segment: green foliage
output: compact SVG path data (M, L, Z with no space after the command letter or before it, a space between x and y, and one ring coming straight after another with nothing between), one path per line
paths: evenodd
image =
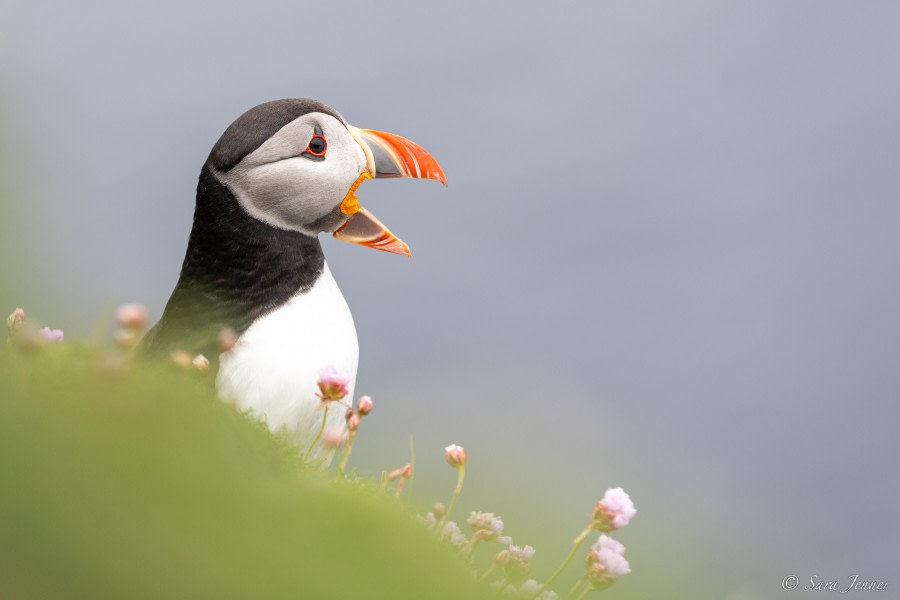
M473 598L494 596L468 582L459 556L436 542L407 507L363 481L345 481L303 466L295 449L271 435L264 427L215 400L209 380L162 366L137 365L119 370L92 352L65 344L26 354L0 348L0 598L428 598Z

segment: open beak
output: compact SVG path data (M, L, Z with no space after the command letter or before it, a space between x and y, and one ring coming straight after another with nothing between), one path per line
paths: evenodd
M351 187L340 206L341 211L351 217L332 234L337 239L393 253L410 256L409 247L392 233L373 215L357 203L356 190L365 179L398 177L432 179L447 185L443 171L434 158L417 144L403 137L388 133L347 126L366 154L368 170L360 175Z

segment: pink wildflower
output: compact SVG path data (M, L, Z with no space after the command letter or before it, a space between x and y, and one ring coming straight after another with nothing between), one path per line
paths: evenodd
M39 334L42 339L46 341L55 342L62 342L64 338L64 332L59 329L52 329L45 327L39 330Z
M128 303L120 306L116 312L116 316L119 323L122 327L140 330L145 328L149 321L149 314L147 308L141 304L135 303Z
M594 588L601 589L610 586L617 577L627 574L631 572L630 565L624 557L625 547L615 539L603 534L592 547L586 558L586 577Z
M344 444L346 440L346 433L339 429L331 428L326 430L323 437L323 443L327 448L335 449Z
M606 531L612 531L626 526L637 512L632 501L627 493L620 487L607 489L603 498L594 507L592 517L593 521L592 526L595 530Z
M469 543L467 539L456 523L452 521L448 521L444 526L442 531L439 532L439 537L448 541L455 547L461 550Z
M472 511L466 521L473 533L473 537L485 541L492 541L504 544L509 544L512 540L507 536L503 536L504 523L501 518L492 513L476 512Z
M535 553L535 549L529 545L522 547L510 544L506 551L501 552L498 558L503 565L507 576L510 580L515 582L523 580L528 574L530 570L530 562Z
M333 401L341 401L348 393L348 386L350 378L346 375L338 372L334 366L329 366L319 371L318 385L320 392L320 397L323 402Z

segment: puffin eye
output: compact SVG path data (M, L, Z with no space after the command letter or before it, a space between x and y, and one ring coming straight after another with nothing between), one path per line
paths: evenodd
M327 141L323 134L322 130L318 127L316 127L313 135L306 149L302 154L315 160L323 160L327 150Z
M308 152L316 156L324 156L327 148L327 143L325 138L321 136L314 136L309 143Z

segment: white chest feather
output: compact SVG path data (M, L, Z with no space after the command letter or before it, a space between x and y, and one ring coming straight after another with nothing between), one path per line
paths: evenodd
M307 293L296 295L282 306L254 322L231 350L220 355L220 367L216 382L219 396L234 402L236 406L265 420L272 431L286 429L292 440L303 449L315 436L321 423L322 412L317 395L318 371L330 365L351 376L348 399L353 397L358 361L358 342L351 313L326 264L317 282ZM329 426L340 427L344 423L343 410L332 409L329 415Z

